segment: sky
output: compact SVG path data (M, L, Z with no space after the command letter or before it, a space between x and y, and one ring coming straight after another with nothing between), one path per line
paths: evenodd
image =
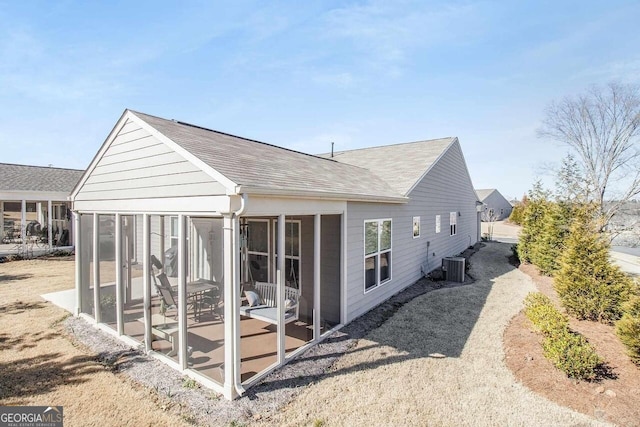
M331 1L204 1L200 2L128 1L0 1L0 162L86 169L125 108L193 124L310 153L327 153L334 141L336 151L453 136L459 138L475 188L497 188L508 198L521 198L537 178L553 183L549 171L567 152L561 144L535 136L548 103L609 82L640 83L640 2L634 1Z

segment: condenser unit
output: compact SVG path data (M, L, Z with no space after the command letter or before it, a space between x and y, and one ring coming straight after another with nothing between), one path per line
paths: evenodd
M448 281L456 282L460 283L464 282L465 276L465 257L446 257L442 259L442 269L445 273L445 279Z

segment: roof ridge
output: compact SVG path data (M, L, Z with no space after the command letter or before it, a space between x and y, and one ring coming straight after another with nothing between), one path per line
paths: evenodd
M15 166L46 169L55 169L64 170L75 171L84 172L84 169L68 168L52 166L45 166L31 165L12 163L0 162L0 165Z
M338 163L340 163L332 159L328 159L320 156L292 149L261 141L237 135L212 129L202 126L174 119L168 119L161 117L133 110L128 110L136 114L140 114L156 118L162 120L169 121L178 124L215 133L240 139L250 142L256 143L299 154L319 159L332 161Z
M415 144L443 140L453 140L457 137L448 136L446 137L436 138L424 140L396 143L381 145L369 147L364 147L346 150L335 151L334 154L350 152L356 151L369 150L380 148L390 147L404 145ZM328 154L330 153L325 153Z

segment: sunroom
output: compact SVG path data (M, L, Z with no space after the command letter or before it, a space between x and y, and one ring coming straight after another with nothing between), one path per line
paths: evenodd
M76 231L76 312L101 328L142 349L229 398L234 398L268 374L320 340L345 320L345 296L346 207L349 199L369 200L366 191L373 183L377 196L385 184L363 169L182 123L126 110L71 195ZM358 195L343 192L351 178L364 179Z

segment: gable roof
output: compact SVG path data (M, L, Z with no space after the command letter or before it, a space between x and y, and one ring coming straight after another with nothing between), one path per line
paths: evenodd
M491 194L495 191L498 191L495 189L475 189L476 193L478 196L479 200L484 202L485 199Z
M280 194L290 192L299 192L353 199L376 199L401 202L406 201L405 197L381 178L368 169L317 156L307 154L261 142L227 134L178 121L164 119L146 114L128 110L135 117L148 125L236 185L241 187L240 192L274 194Z
M345 163L369 169L373 171L391 186L398 194L407 195L438 160L458 138L452 137L443 138L352 150L335 152L332 159ZM331 154L323 154L325 158Z
M34 191L70 193L83 174L83 170L46 167L0 163L0 191Z

